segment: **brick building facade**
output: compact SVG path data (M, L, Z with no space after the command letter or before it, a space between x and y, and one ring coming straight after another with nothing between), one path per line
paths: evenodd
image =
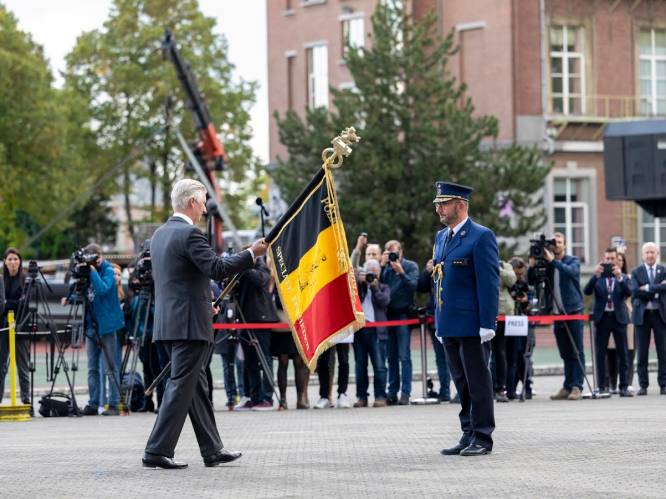
M656 220L630 202L610 202L605 199L602 137L606 125L612 121L666 117L666 3L645 0L404 0L405 7L416 17L431 9L437 14L442 34L454 29L459 51L448 67L465 84L479 114L492 114L500 120L498 143L516 142L541 147L554 166L544 185L543 198L548 215L547 234L557 230L566 233L570 252L579 256L589 270L615 236L626 239L630 265L639 262L640 245L647 240L657 241L666 252L666 220ZM283 113L288 109L303 110L307 106L330 105L328 86L341 87L354 85L342 59L345 37L357 44L369 44L370 17L379 0L267 0L270 143L270 161L287 153L279 141L273 112Z

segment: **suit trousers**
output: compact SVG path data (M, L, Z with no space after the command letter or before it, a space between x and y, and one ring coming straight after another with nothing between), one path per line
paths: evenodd
M495 427L493 385L489 365L491 346L489 342L481 344L479 336L473 337L444 337L444 345L449 367L453 381L460 399L461 407L459 417L463 434L460 440L460 444L467 445L474 443L490 450L493 446L492 433Z
M628 385L628 355L627 346L626 325L618 323L613 312L605 312L599 322L595 323L596 328L595 335L595 347L597 374L597 383L601 391L605 391L608 387L606 384L606 356L608 348L608 342L612 333L616 347L619 360L619 386L620 390L626 389Z
M158 415L145 449L147 453L173 458L176 445L188 413L192 424L202 456L206 457L215 453L223 447L216 425L212 403L208 398L208 389L205 370L213 344L203 341L162 341L171 362L170 378L167 383Z
M658 383L661 388L666 387L666 323L662 320L658 310L645 310L643 318L643 323L641 326L635 325L635 333L637 356L637 370L640 386L645 389L649 386L648 367L648 357L651 333L654 332L654 339L658 361Z

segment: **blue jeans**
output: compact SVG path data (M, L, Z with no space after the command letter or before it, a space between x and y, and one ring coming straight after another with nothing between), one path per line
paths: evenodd
M387 344L388 350L388 397L396 397L402 383L402 387L401 391L403 395L410 396L411 392L412 371L411 352L411 347L410 343L411 335L408 326L395 326L389 328ZM397 314L399 315L389 317L389 320L402 320L407 319L407 314ZM400 366L402 369L402 374L400 371Z
M241 344L245 359L245 366L248 374L249 390L251 401L256 404L267 401L272 402L273 390L271 384L273 377L272 357L270 350L270 333L260 330L252 330L255 334L258 344L267 362L268 372L264 372L264 369L261 363L255 346L251 345L244 341ZM249 341L249 336L245 336Z
M374 379L374 394L375 400L386 398L385 388L386 388L385 370L380 367L381 366L376 329L364 328L355 333L353 343L355 359L356 387L356 392L357 398L367 400L368 396L367 390L369 386L368 367L368 356L373 367Z
M440 386L439 396L450 396L450 383L451 379L445 352L443 345L436 336L435 331L435 327L432 324L428 326L431 340L435 354L436 364Z
M556 322L554 326L554 332L560 356L564 362L564 380L563 387L569 391L574 387L583 388L584 374L580 364L585 365L585 360L583 344L583 325L582 321L575 320ZM577 349L579 353L577 357L566 329L565 322L568 327Z
M236 351L238 345L234 343L232 347L228 348L227 352L220 354L222 361L225 391L227 396L227 404L235 404L236 400L236 396L240 393L244 394L243 387L242 363L237 358Z
M96 336L92 334L86 337L86 347L88 367L88 378L89 400L88 405L95 408L100 406L101 398L101 379L100 372L103 370L109 381L109 406L119 407L120 399L120 394L118 389L119 383L119 376L118 367L115 361L116 357L117 343L118 342L116 333L101 335L101 341L108 354L111 361L111 366L107 365L106 359L104 353L98 344Z

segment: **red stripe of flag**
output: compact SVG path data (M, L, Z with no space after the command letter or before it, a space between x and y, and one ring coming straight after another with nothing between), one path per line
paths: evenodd
M320 289L308 307L294 325L301 341L301 345L308 360L313 358L316 348L331 335L353 322L355 318L350 301L349 292L348 275L343 273Z

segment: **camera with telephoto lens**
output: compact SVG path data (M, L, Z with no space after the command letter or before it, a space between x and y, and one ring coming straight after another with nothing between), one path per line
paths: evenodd
M375 273L371 272L367 272L365 275L365 279L366 283L371 284L377 277L377 275Z
M388 256L389 261L394 262L398 261L399 259L399 254L396 252L390 252Z
M511 296L514 300L522 296L527 296L529 290L528 283L524 281L517 281L514 285L509 288L509 292Z
M32 279L36 279L40 270L40 268L38 265L37 261L33 260L30 260L28 264L28 277Z
M534 268L535 274L535 278L537 282L542 282L546 280L547 261L545 258L545 250L547 249L552 252L556 243L554 238L548 240L544 234L541 234L537 237L530 240L529 257L535 259L536 263Z

